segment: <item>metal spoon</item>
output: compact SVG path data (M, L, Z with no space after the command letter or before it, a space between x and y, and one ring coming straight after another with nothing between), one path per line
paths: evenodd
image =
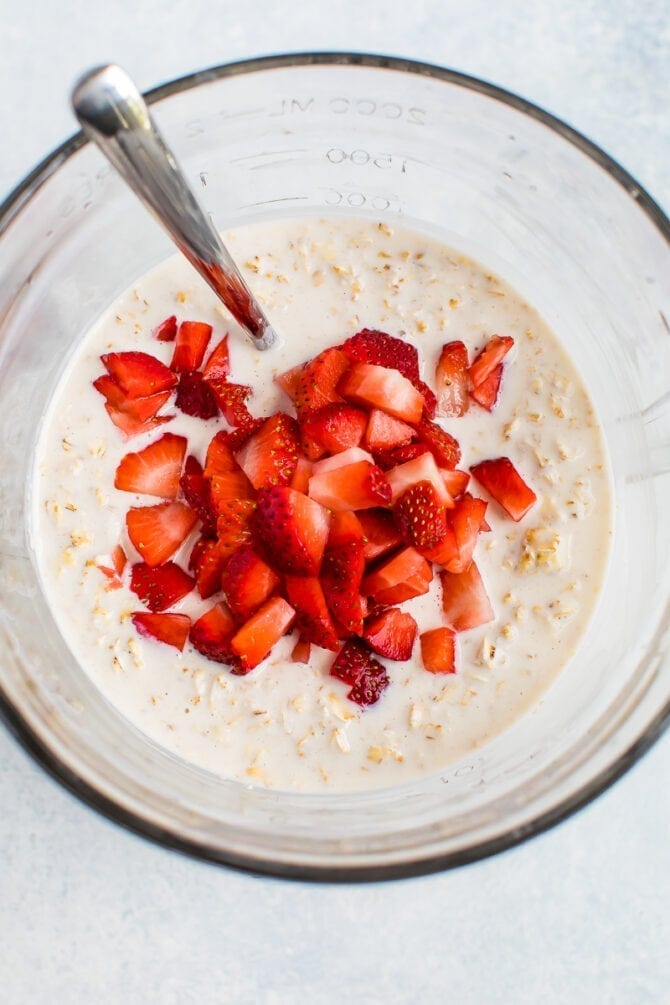
M162 225L179 249L208 283L229 311L249 334L259 349L268 349L278 338L245 282L233 260L201 206L154 122L142 96L130 77L119 67L113 64L91 70L78 81L72 93L72 106L85 134L95 142L129 186Z

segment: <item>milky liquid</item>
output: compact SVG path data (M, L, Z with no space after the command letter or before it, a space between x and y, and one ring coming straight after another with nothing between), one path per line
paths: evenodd
M181 757L225 777L280 789L339 791L388 786L435 771L486 743L535 705L578 646L602 583L611 533L611 499L603 443L585 388L570 360L540 317L506 284L477 263L423 235L366 221L312 219L258 225L225 234L225 240L284 343L262 354L246 341L212 294L180 257L172 258L137 281L86 336L57 389L44 424L37 454L33 529L44 586L52 611L75 658L112 704L146 734ZM392 683L376 706L363 710L346 699L347 686L327 674L334 655L313 646L310 666L290 662L294 634L279 641L267 661L245 677L234 676L187 645L183 653L136 635L129 614L143 608L127 586L112 592L94 562L121 541L131 562L138 560L125 534L125 515L130 506L155 504L158 500L115 490L113 473L122 457L170 431L187 437L190 451L204 461L207 444L224 419L204 421L176 413L172 422L126 443L111 423L92 381L103 372L101 353L142 349L169 363L174 346L151 337L155 326L169 314L213 324L212 348L228 330L233 380L253 385L252 413L260 415L291 407L272 377L368 326L411 340L419 348L423 378L431 383L442 343L461 338L473 354L495 333L512 335L516 346L507 359L499 404L491 414L473 404L467 415L443 424L460 441L465 469L480 460L508 454L539 498L520 525L511 521L494 501L486 513L493 532L480 536L475 555L496 614L495 621L458 637L458 674L436 676L421 669L418 640L410 662L386 662ZM404 604L424 631L442 624L437 574L430 594ZM174 608L195 618L221 597L202 602L195 591ZM174 558L185 568L197 528ZM474 482L471 491L488 498Z

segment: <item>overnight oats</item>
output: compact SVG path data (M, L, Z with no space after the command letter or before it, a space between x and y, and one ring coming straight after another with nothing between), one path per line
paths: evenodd
M282 341L264 353L251 345L184 260L175 257L146 275L120 298L80 345L51 401L36 455L33 531L44 590L75 658L116 709L164 748L223 777L272 788L332 792L390 786L433 772L491 740L535 705L578 648L604 576L611 531L611 497L603 441L581 377L547 326L516 292L481 265L421 234L363 220L314 218L261 224L227 233L224 238Z

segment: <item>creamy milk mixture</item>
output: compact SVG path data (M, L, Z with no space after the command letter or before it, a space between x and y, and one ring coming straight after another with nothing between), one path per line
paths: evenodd
M283 338L283 346L261 354L247 343L208 289L179 256L140 279L86 337L57 390L44 426L36 467L34 536L47 597L73 654L111 703L148 735L178 755L220 775L274 788L333 791L389 786L438 769L492 739L534 704L577 649L604 574L610 534L610 492L602 439L580 376L540 317L510 287L475 262L421 234L361 220L317 218L253 226L224 235L249 284ZM491 501L486 515L493 532L480 538L475 555L496 613L495 621L458 636L458 674L433 676L421 667L417 637L413 661L387 664L392 683L375 706L363 710L346 699L348 686L326 674L334 654L313 647L310 667L288 660L296 635L281 639L266 662L243 678L186 647L183 653L136 634L129 614L143 607L128 587L111 592L93 561L121 541L132 563L138 560L125 534L124 517L130 506L155 504L158 500L115 490L114 473L120 459L170 430L188 437L188 451L203 460L208 442L225 420L201 421L176 412L173 422L124 443L91 382L102 372L101 353L142 349L169 363L174 347L151 337L154 327L169 314L213 324L212 348L230 330L231 380L254 385L251 411L258 415L291 408L272 377L368 326L406 338L419 347L424 379L433 385L435 365L443 342L462 339L473 355L495 333L512 335L516 346L506 362L499 405L490 414L473 403L466 416L444 423L462 445L461 469L487 458L508 455L539 498L519 525ZM437 569L431 593L401 606L414 615L421 631L442 624ZM174 608L196 618L221 596L202 602L194 592ZM197 528L174 558L185 568ZM487 497L474 481L471 492Z

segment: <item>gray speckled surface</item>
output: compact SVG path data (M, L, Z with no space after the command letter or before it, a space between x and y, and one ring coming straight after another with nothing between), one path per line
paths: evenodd
M249 877L187 860L144 842L91 813L52 781L0 729L0 999L4 1003L228 1002L241 1003L419 1002L499 1003L657 1003L670 1001L670 799L670 743L666 737L614 788L567 823L510 853L446 875L360 888L310 886ZM490 0L414 0L413 5L377 0L315 0L305 8L265 0L141 2L32 4L0 0L1 194L9 190L34 163L73 130L65 96L71 81L82 68L112 59L123 63L144 87L206 65L260 53L313 48L387 51L449 65L508 87L555 112L607 149L668 209L670 202L670 14L666 0L503 0L494 14Z

